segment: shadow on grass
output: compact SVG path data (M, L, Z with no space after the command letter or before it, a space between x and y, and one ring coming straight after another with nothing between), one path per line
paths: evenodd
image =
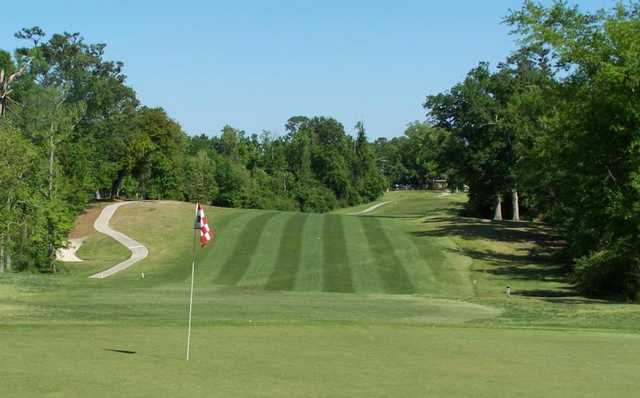
M423 217L423 215L421 214L412 214L390 215L371 215L364 214L359 216L362 217L372 218L393 219L418 219Z
M523 297L538 298L550 303L561 304L620 304L620 302L613 299L591 298L581 296L580 293L571 286L565 286L563 287L557 287L553 289L525 289L513 292L511 295Z
M566 280L569 270L565 265L554 261L553 257L549 254L545 255L538 254L536 249L521 250L514 253L502 253L491 250L484 251L468 249L462 250L451 250L459 253L476 260L482 261L491 265L491 267L481 269L477 269L477 271L491 274L508 276L512 279L520 279L550 281L559 281L566 282Z
M575 297L579 295L575 290L570 287L560 287L555 289L529 289L516 291L512 293L513 295L526 297L545 298L551 299ZM586 299L580 298L579 300L589 301Z
M425 214L425 216L439 215L450 216L450 217L459 216L464 212L464 206L461 204L452 204L447 207L428 209Z
M104 348L105 351L116 352L116 353L129 354L136 354L136 351L126 350L122 349L108 348Z
M498 276L504 279L562 283L568 284L569 269L564 262L558 261L558 253L563 244L559 239L552 235L549 227L542 224L526 222L494 221L463 217L435 216L424 221L430 228L411 233L417 238L442 237L457 237L471 241L486 241L479 246L463 244L449 251L477 260L474 271ZM564 297L577 296L576 292L569 287L563 290L559 287L554 287L548 290L544 289L521 290L518 294L531 297ZM496 245L492 248L492 242L509 245Z
M423 236L442 237L455 235L467 239L486 239L505 242L529 242L534 241L539 244L546 246L550 246L559 245L559 240L551 235L549 228L540 224L532 223L505 221L494 221L471 218L459 217L439 217L435 218L430 218L424 223L443 223L434 229L415 232L414 235L419 237Z
M487 265L482 268L476 268L474 271L501 277L511 280L523 280L543 282L551 282L569 284L568 278L570 270L564 265L554 261L552 256L546 255L532 254L532 250L523 249L514 253L502 253L490 250L482 251L469 249L457 250L451 249L449 250L482 262ZM565 287L554 287L550 289L537 289L520 290L513 294L529 297L549 298L554 297L569 297L578 295L577 291L569 286Z
M462 205L452 204L451 206L438 208L425 209L424 212L418 213L410 213L388 214L378 215L374 214L368 215L369 214L364 214L361 216L373 218L394 219L417 219L425 217L431 217L432 220L434 216L439 216L443 219L449 219L452 217L458 216L462 213L463 209Z

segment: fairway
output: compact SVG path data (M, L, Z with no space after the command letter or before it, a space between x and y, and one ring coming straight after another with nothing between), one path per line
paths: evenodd
M454 253L448 253L448 239L422 239L409 231L401 216L394 215L398 210L397 206L388 205L388 214L381 208L364 216L356 216L341 214L308 214L292 212L258 211L212 208L207 212L217 236L214 243L198 252L198 286L250 288L258 290L308 292L403 294L451 295L453 289L459 297L473 296L468 269L447 265ZM128 206L119 210L111 223L115 228L138 239L150 249L150 257L136 266L136 270L145 272L145 279L136 283L137 287L165 285L185 281L189 276L190 269L183 264L190 261L191 239L190 230L192 209L190 204L174 202L157 203L147 202ZM137 272L114 275L114 281L137 279ZM165 240L165 236L172 236L170 244Z
M0 392L11 391L16 397L205 396L329 396L333 397L436 396L628 396L639 387L634 376L640 369L635 353L640 351L640 311L637 306L589 300L576 296L551 258L540 249L549 238L546 226L534 224L493 223L459 216L465 194L443 196L433 192L390 192L380 200L389 202L367 213L352 215L372 205L319 214L206 207L206 213L216 234L214 242L197 251L192 361L184 361L194 205L177 202L141 202L119 208L110 225L148 247L150 256L129 269L100 281L87 277L129 257L128 250L104 235L91 233L77 255L86 262L63 265L63 275L0 274L0 339L12 343L0 347ZM507 283L513 287L514 296L507 300L503 292Z

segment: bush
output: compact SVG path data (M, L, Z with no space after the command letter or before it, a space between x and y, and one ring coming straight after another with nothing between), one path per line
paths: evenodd
M300 184L296 189L296 198L300 205L300 209L304 212L317 212L321 213L330 211L336 208L338 204L336 197L333 191L326 187L316 183L316 184L310 183L312 184Z
M588 295L616 298L632 301L640 301L640 254L637 250L637 244L628 240L621 240L608 248L594 252L577 260L574 273L574 281L581 292Z

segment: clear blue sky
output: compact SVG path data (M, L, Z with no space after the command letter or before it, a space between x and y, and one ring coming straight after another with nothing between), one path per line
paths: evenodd
M510 8L520 8L520 0L460 1L373 1L276 1L120 1L51 1L3 1L3 20L0 26L0 48L12 50L19 44L12 35L21 28L38 25L48 33L67 31L81 33L88 42L107 42L107 58L124 61L128 81L145 105L162 107L190 133L217 134L226 123L251 133L267 130L280 134L287 119L294 115L320 115L336 117L350 133L357 120L363 119L370 138L401 135L408 122L425 119L421 105L426 95L445 90L463 78L466 72L480 61L495 63L505 58L514 48L514 39L508 35L508 27L499 24ZM614 0L586 0L577 2L586 9L610 7Z

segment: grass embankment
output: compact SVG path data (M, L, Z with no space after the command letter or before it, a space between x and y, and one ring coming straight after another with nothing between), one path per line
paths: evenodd
M78 254L86 263L65 265L63 276L0 275L0 347L0 391L12 396L301 396L508 396L616 396L632 394L638 387L635 377L640 368L634 354L640 349L640 310L637 306L599 302L578 297L565 282L561 266L552 262L544 249L555 243L544 226L524 223L493 223L456 215L465 196L418 192L391 192L381 200L391 202L363 216L347 215L363 209L345 209L327 215L266 211L208 208L206 212L217 235L214 243L199 251L194 309L193 360L187 364L183 361L192 233L192 206L173 202L135 204L119 209L111 225L148 246L151 256L131 269L106 280L88 280L88 275L128 257L128 251L110 239L93 233ZM511 284L515 294L509 301L504 297L504 287Z

